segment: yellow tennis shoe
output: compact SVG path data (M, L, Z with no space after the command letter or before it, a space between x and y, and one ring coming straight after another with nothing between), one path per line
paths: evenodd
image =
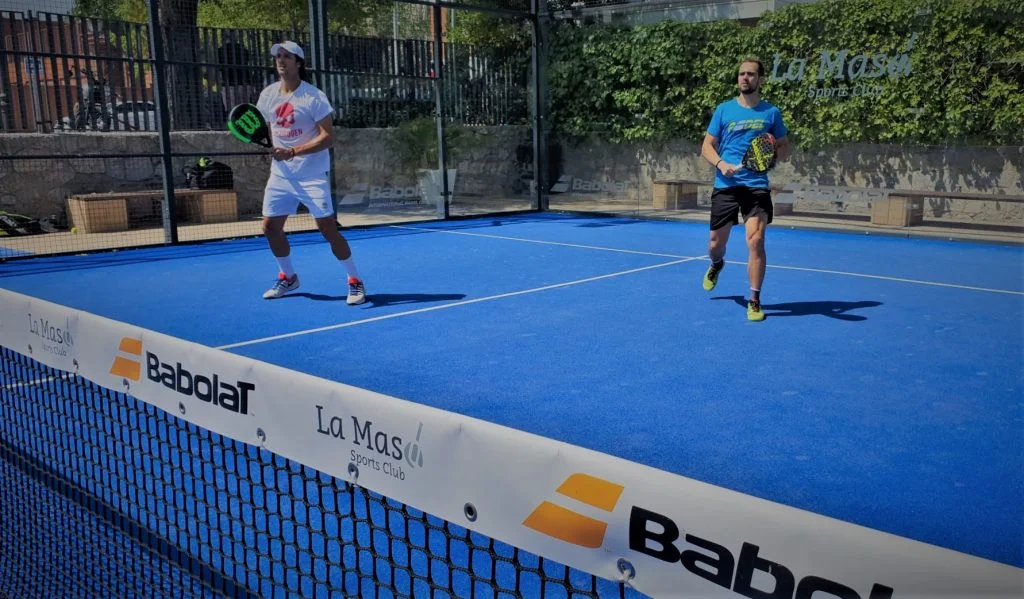
M755 300L749 300L747 304L747 320L758 322L765 320L765 314L759 301Z
M703 289L706 291L710 291L714 289L717 284L718 278L721 271L724 267L724 260L721 265L717 269L712 262L712 264L708 269L703 278Z

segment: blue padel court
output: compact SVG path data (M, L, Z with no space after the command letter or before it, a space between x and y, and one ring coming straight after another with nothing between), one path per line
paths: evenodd
M290 236L301 289L279 300L262 300L278 268L263 238L18 261L0 266L0 287L307 373L548 437L782 504L1002 563L1024 567L1024 250L1017 247L778 229L768 229L768 269L761 297L768 319L758 324L746 321L746 249L741 228L734 231L717 289L705 293L707 224L542 214L347 230L369 301L348 307L343 270L317 233Z

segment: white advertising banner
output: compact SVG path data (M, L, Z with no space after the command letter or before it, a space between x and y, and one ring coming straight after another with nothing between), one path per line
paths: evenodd
M503 542L610 580L622 580L651 597L734 597L824 599L978 598L1018 598L1024 595L1023 569L891 535L709 485L567 444L307 375L0 289L0 344L49 366L75 373L104 387L128 393L178 417L234 439L253 444Z

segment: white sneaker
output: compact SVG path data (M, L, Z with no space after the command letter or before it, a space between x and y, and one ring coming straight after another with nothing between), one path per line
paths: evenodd
M364 284L361 280L349 277L348 282L348 288L347 305L358 305L363 303L366 301Z
M270 289L263 294L263 299L275 299L280 297L299 288L299 281L297 273L293 275L290 279L283 273L279 273L278 279Z

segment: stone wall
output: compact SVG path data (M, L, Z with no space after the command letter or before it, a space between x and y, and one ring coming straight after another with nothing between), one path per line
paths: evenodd
M1024 146L1004 147L960 147L930 148L856 144L809 152L796 152L773 171L771 177L772 183L793 185L796 210L870 215L870 201L892 189L1003 194L1024 197ZM702 203L706 203L713 179L713 168L700 157L699 143L680 141L656 145L611 144L595 140L562 144L562 173L586 181L599 193L614 193L615 189L626 188L625 195L643 207L651 206L651 181L659 179L683 179L708 181L708 186L702 189ZM1018 226L1024 226L1024 203L946 198L925 198L925 219ZM603 187L600 182L614 183Z
M66 197L78 194L162 189L162 167L159 157L139 157L159 153L159 141L156 133L58 133L0 135L0 209L38 217L66 214ZM471 128L461 153L452 157L452 163L458 170L455 193L470 196L499 196L505 191L522 193L524 178L533 167L522 163L523 150L531 145L531 129L520 127ZM415 187L418 183L418 169L429 167L427 163L403 164L398 162L393 129L345 129L337 128L334 150L337 194L342 195L353 188ZM225 132L184 132L171 134L172 152L208 155L232 167L241 216L259 216L270 161L268 155L217 156L225 152L244 152L254 148L240 143ZM183 186L185 178L180 169L195 162L197 157L174 159L175 186ZM58 155L63 158L53 160L30 158L38 155ZM118 155L112 158L79 158L91 154Z
M850 145L811 152L798 152L772 172L773 183L800 184L794 195L797 210L869 215L871 199L882 192L834 189L838 187L953 191L1024 195L1024 147L981 148L977 147L920 148L877 145ZM67 197L77 194L162 188L162 170L157 157L138 157L160 152L156 133L68 133L0 135L0 209L35 216L65 215ZM583 193L603 194L651 206L651 182L656 179L675 178L712 181L712 169L699 156L699 145L686 140L658 145L611 144L593 140L582 142L555 141L561 148L556 173L585 181ZM494 198L526 196L532 171L531 130L525 127L470 128L460 153L451 158L457 174L454 196ZM355 189L415 188L419 180L418 169L430 166L425 163L401 164L396 149L395 129L340 129L336 129L335 156L336 192L340 197ZM252 150L224 132L188 132L171 134L174 153L204 153L228 164L233 168L240 216L258 217L270 161L266 155L222 156L218 153ZM925 200L925 219L1021 226L1024 222L1024 203L929 198ZM175 185L184 184L181 168L196 161L196 157L175 159ZM58 160L25 159L35 155L60 155ZM78 158L90 154L110 154L116 158ZM706 201L711 186L701 189Z

